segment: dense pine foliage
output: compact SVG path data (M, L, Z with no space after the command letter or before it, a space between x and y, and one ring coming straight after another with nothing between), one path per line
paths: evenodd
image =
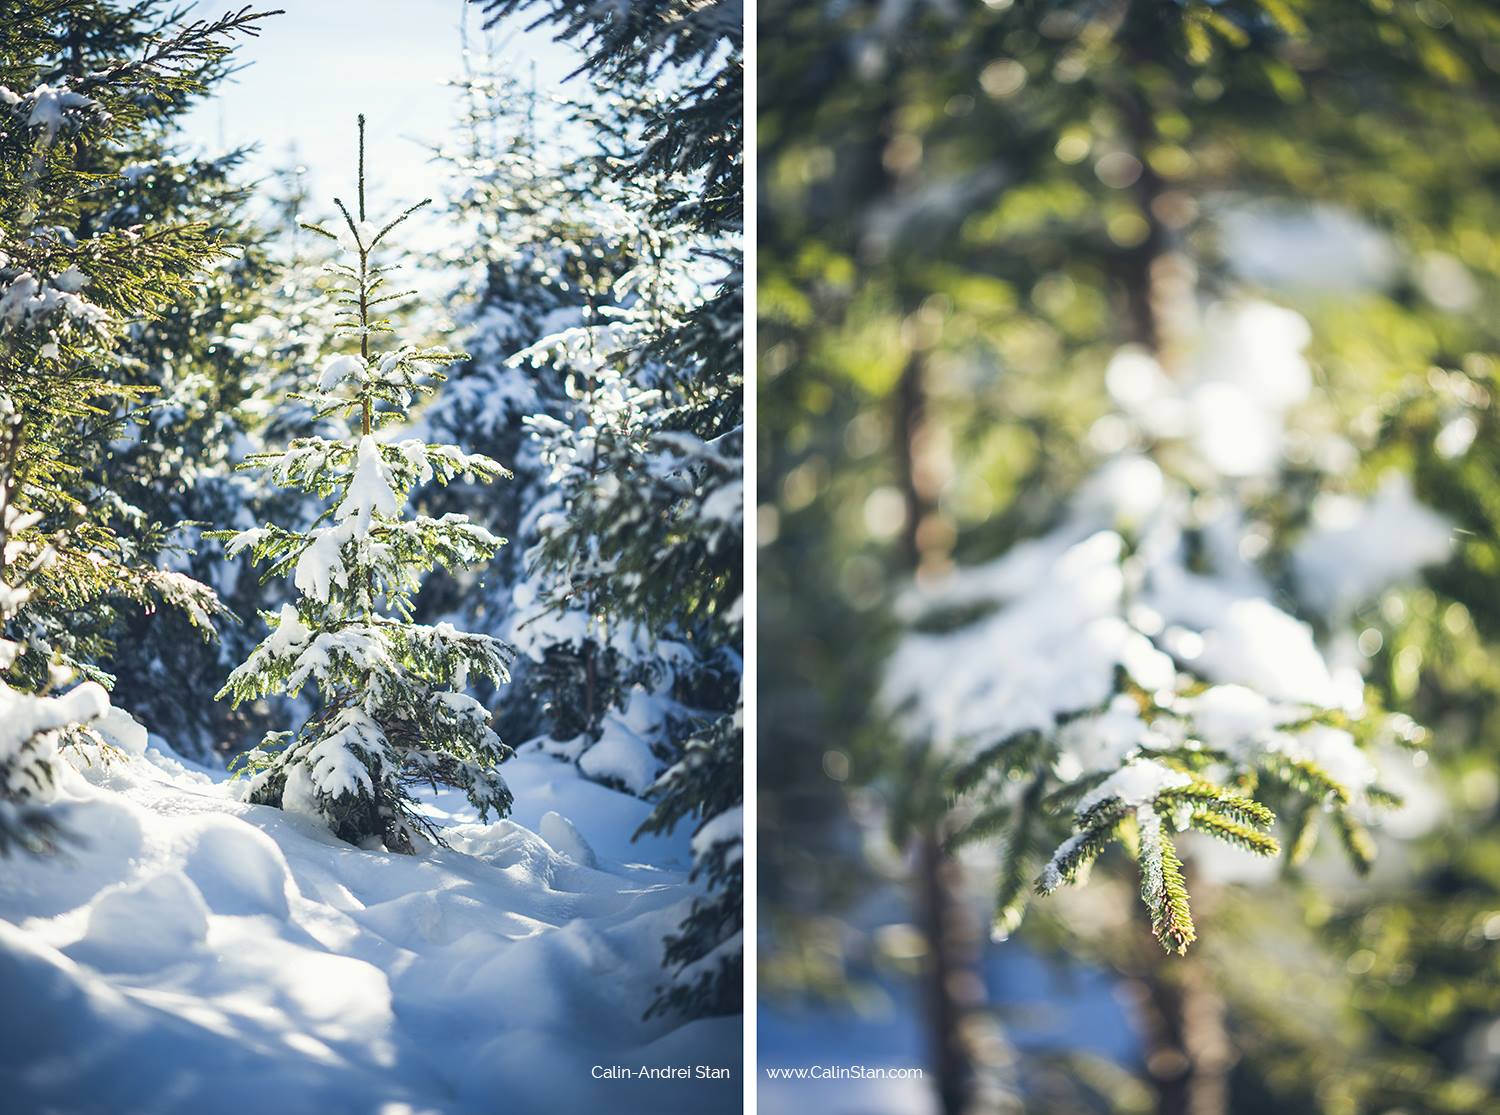
M768 947L762 981L796 995L856 990L919 952L925 1037L944 1110L1483 1111L1492 1056L1475 1051L1493 1002L1459 986L1489 963L1480 942L1494 802L1472 780L1491 754L1489 687L1472 671L1484 652L1482 416L1490 411L1494 257L1490 227L1496 22L1485 4L1249 3L763 6L762 205L762 497L765 690L761 758ZM1062 1041L1053 1056L1013 1057L984 975L1024 949L1104 973L1121 994L1136 1060L1118 1074ZM923 946L888 957L867 912L890 880L907 883Z
M224 611L210 587L155 562L170 526L131 503L128 470L111 474L112 443L128 435L158 384L141 375L139 340L190 292L202 271L225 257L222 238L169 195L141 205L147 168L119 158L150 146L157 122L204 92L221 72L235 37L255 33L265 17L246 8L216 19L176 25L161 4L123 11L111 4L23 4L7 14L0 63L4 123L0 135L0 304L0 409L6 423L0 477L3 548L7 736L3 753L7 818L14 802L37 798L52 782L46 768L70 725L99 717L109 705L97 683L110 683L118 627L128 609L173 608L206 637ZM40 697L79 674L91 680L62 698ZM198 167L183 173L210 183L219 171Z

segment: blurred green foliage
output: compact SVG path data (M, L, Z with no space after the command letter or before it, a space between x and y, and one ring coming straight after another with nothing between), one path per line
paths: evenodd
M908 775L872 696L894 629L888 606L908 577L912 525L903 499L913 378L921 384L919 458L934 509L914 540L925 570L992 556L1049 523L1090 462L1087 434L1109 405L1101 380L1106 359L1123 342L1171 343L1155 292L1175 281L1199 298L1255 292L1309 317L1319 392L1298 425L1340 432L1359 455L1348 485L1366 491L1391 467L1409 473L1421 498L1457 524L1455 558L1419 587L1392 591L1354 617L1381 700L1430 728L1430 766L1443 801L1434 829L1406 845L1387 841L1372 881L1355 887L1289 869L1285 887L1219 891L1201 956L1226 1004L1236 1057L1229 1102L1233 1112L1496 1111L1491 1084L1500 1072L1500 754L1495 721L1500 708L1500 507L1494 319L1500 258L1500 9L1458 0L1288 0L1284 3L1012 2L798 4L769 0L761 5L760 386L762 985L768 992L858 994L850 972L891 966L846 913L880 882L903 879L907 867L880 834L891 788ZM1339 283L1290 251L1271 280L1244 260L1246 213L1287 221L1353 216L1373 250ZM1035 1064L1035 1110L1142 1110L1138 1082L1092 1086L1075 1058L1060 1077ZM1139 961L1117 934L1079 934L1043 908L1025 932L1033 946L1106 966L1129 988ZM1437 449L1453 423L1473 425L1470 447L1447 455ZM1296 466L1281 479L1295 515Z

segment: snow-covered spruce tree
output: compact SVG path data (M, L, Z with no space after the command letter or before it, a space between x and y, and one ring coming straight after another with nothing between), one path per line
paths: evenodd
M267 469L276 482L327 498L332 504L307 531L272 525L221 534L230 557L246 549L267 566L266 577L290 575L301 596L281 609L270 634L229 678L223 692L238 702L276 693L295 695L312 681L322 697L318 710L296 731L272 732L238 764L250 776L248 800L318 816L342 840L402 852L415 852L423 835L437 832L418 810L410 787L423 783L458 786L483 816L508 814L512 796L496 768L510 753L491 729L488 710L465 692L472 677L503 682L512 651L491 636L461 632L450 624L422 625L411 621L412 597L432 567L458 568L489 560L504 542L459 514L403 516L403 507L414 486L468 475L496 479L507 472L491 458L413 439L385 443L376 436L381 427L406 420L408 407L462 354L440 347L374 347L374 340L393 331L380 311L405 295L387 291L388 267L377 265L374 255L389 234L426 201L381 224L367 219L363 115L359 120L358 202L355 212L336 199L345 227L340 236L317 224L308 228L340 243L353 262L333 265L343 314L342 337L357 341L358 350L329 356L315 389L303 397L320 417L348 416L352 428L345 438L296 438L285 451L251 456L245 467Z
M668 944L668 980L655 1006L696 1015L740 1010L741 917L738 804L742 793L741 743L742 383L742 20L734 4L650 3L629 10L566 0L483 0L492 17L537 9L588 56L583 68L603 93L620 86L659 86L661 102L645 106L629 144L611 162L615 181L629 185L627 211L665 249L648 253L623 285L637 294L624 316L612 312L573 337L574 353L602 369L616 361L619 391L594 391L589 424L558 439L553 459L571 460L577 498L545 530L535 549L576 593L587 593L593 614L652 633L673 655L657 660L672 679L671 695L685 715L666 717L650 734L672 764L650 788L659 805L647 827L694 824L696 869L709 890ZM691 276L688 298L661 276Z
M573 367L570 388L583 421L570 426L540 417L535 423L553 472L558 509L538 525L537 564L552 577L551 602L583 602L590 623L647 633L654 684L637 687L640 703L658 708L636 735L667 767L646 791L658 804L644 830L694 825L694 873L707 890L667 942L667 979L652 1009L695 1014L729 1014L741 1007L741 857L742 737L741 708L742 400L738 218L738 133L726 122L719 147L690 140L698 122L681 117L685 131L670 139L670 159L658 142L694 95L713 96L738 84L739 55L732 37L703 52L694 93L684 93L658 69L657 44L641 25L625 36L594 27L611 44L588 63L600 87L626 78L664 81L664 96L641 101L626 147L610 159L629 236L643 247L635 267L615 285L615 304L518 357ZM587 36L592 15L585 12L563 31ZM678 31L701 48L700 29L689 19Z
M653 319L662 307L641 300L593 326L566 331L519 355L566 368L582 421L575 427L541 415L531 418L550 466L554 502L540 521L533 553L543 609L581 616L593 633L589 645L618 648L640 678L623 693L623 715L606 720L604 736L580 760L585 771L636 788L641 771L668 761L668 768L641 789L657 803L642 832L666 832L683 822L694 825L694 874L709 890L666 944L669 980L652 1009L717 1015L737 1010L741 991L742 702L741 655L742 440L738 428L710 440L673 426L689 408L663 388L641 386L638 381L664 375L651 349Z
M682 745L682 757L651 787L658 804L640 831L656 833L670 831L680 823L695 823L692 849L694 858L693 877L703 884L708 896L694 900L686 918L666 941L664 961L669 977L652 1006L651 1013L674 1011L691 1015L729 1014L738 1009L742 998L743 925L743 723L739 709L702 727Z

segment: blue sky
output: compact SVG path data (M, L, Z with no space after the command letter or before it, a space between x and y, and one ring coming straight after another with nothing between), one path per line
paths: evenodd
M257 178L294 160L307 167L316 210L331 209L333 195L353 197L355 174L355 117L363 110L369 121L367 152L371 210L376 214L426 196L442 197L443 174L430 160L430 147L448 135L455 119L456 91L445 85L462 71L460 20L467 14L470 46L478 51L484 43L481 9L458 0L268 0L257 6L285 8L285 14L267 20L260 38L243 41L234 56L241 69L186 118L187 141L213 152L240 145L257 145L249 170ZM561 89L560 81L578 64L570 47L552 43L547 33L504 27L492 34L502 58L528 70L535 63L538 86L544 92ZM199 0L194 15L216 15L231 5L229 0Z

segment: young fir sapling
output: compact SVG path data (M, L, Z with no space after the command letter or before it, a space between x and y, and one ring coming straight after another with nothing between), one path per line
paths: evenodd
M292 397L312 407L320 419L343 416L352 424L346 438L298 437L283 452L254 455L243 466L268 470L273 481L327 499L331 504L306 531L271 525L220 534L230 557L247 550L266 567L263 577L290 576L300 596L267 619L274 628L229 678L220 695L241 702L274 693L295 695L314 681L321 706L297 731L273 731L238 764L250 776L248 800L316 816L344 841L402 852L415 852L421 833L440 838L418 809L410 788L423 782L461 788L482 817L508 814L512 794L495 768L511 754L492 729L486 707L465 692L473 677L505 682L513 651L494 637L412 622L412 601L424 575L437 565L456 570L490 560L505 542L457 512L437 517L403 514L411 490L429 482L445 484L459 476L492 480L510 474L492 458L418 440L382 441L376 432L404 420L415 398L432 391L446 366L466 356L446 348L403 345L376 352L373 340L395 331L379 312L412 292L387 292L388 268L373 263L374 252L424 201L380 225L367 219L363 116L359 117L358 217L335 198L347 228L339 235L317 224L303 227L337 242L355 262L330 264L342 310L336 335L358 341L358 350L329 356L314 391Z

